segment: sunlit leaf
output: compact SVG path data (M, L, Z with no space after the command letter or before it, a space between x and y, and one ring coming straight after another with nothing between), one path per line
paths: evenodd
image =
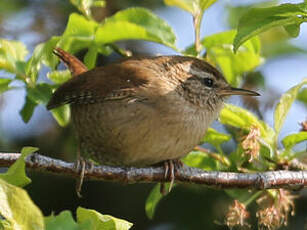
M219 169L217 160L209 156L209 154L207 153L195 151L194 151L190 153L182 159L183 163L191 167L199 168L205 170L210 171Z
M281 96L280 100L277 105L275 109L274 116L274 128L277 134L279 134L279 133L287 115L289 111L291 106L295 99L300 89L303 85L307 84L307 78L305 78L301 83L295 86L290 89L285 93Z
M88 48L92 43L95 39L95 33L98 26L98 25L99 24L92 20L89 20L83 16L78 14L72 13L69 18L68 21L66 28L60 40L57 45L70 53L75 53L85 48Z
M19 74L23 75L24 71L23 67L25 63L25 58L28 52L28 51L23 43L18 41L8 40L4 39L0 39L0 70L2 69L11 73Z
M71 74L69 70L67 69L65 70L57 70L50 72L47 73L47 77L55 83L57 84L61 84L65 82L71 78Z
M69 105L64 105L59 107L58 107L51 110L51 112L53 116L60 126L65 126L69 123L70 119L70 109Z
M16 186L22 187L30 183L31 179L26 176L25 169L25 158L32 153L36 152L39 148L31 147L23 147L21 151L21 155L18 159L14 164L10 166L6 173L0 174L0 178L6 181L6 182Z
M45 217L45 222L46 230L79 230L83 229L79 226L79 224L75 222L70 211L62 211L62 212L55 216L53 214L47 217ZM90 229L89 226L90 228L89 224L87 229Z
M172 29L165 21L154 14L150 11L144 8L130 8L117 12L116 14L106 19L104 23L98 28L96 35L96 41L98 45L101 44L112 43L121 40L134 39L138 39L150 41L160 43L170 47L176 49L175 45L176 37Z
M45 230L43 216L40 210L36 206L30 198L25 190L10 184L1 179L0 180L0 216L5 219L4 222L10 227L6 229L19 230Z
M70 0L71 3L83 14L88 17L91 17L91 7L101 7L105 6L105 1L101 0Z
M215 0L164 0L165 4L171 6L175 6L180 8L191 13L193 15L195 15L201 13L209 7L214 3L217 1Z
M98 47L97 47L93 45L89 48L89 49L84 58L84 63L87 67L89 70L95 67L96 66L96 62L98 54Z
M247 71L251 71L259 65L261 64L260 47L260 42L258 37L255 37L244 43L242 47L238 50L236 54L233 51L233 47L232 43L236 33L234 30L230 30L205 37L201 42L201 43L206 50L207 58L212 62L219 66L226 79L230 84L234 86L238 86L240 82L242 74ZM195 55L195 47L192 45L186 49L185 53Z
M301 142L306 141L307 141L307 132L305 131L301 131L301 132L289 135L285 137L282 141L284 147L287 148L291 148L295 145Z
M80 207L78 207L77 212L77 222L80 224L90 224L90 228L88 229L95 230L127 230L131 228L133 224L125 220L119 219L109 215L103 215L96 211L91 209L87 209Z
M53 36L51 39L44 43L42 43L36 46L31 57L27 62L26 73L31 79L34 84L38 78L38 74L41 68L42 64L43 64L53 69L55 68L58 62L58 58L52 53L53 49L55 48L57 43L60 39L60 37Z
M234 40L234 50L236 51L239 47L244 42L256 35L271 28L278 26L282 26L286 27L287 31L293 36L293 35L297 36L299 28L297 27L303 22L307 20L303 17L299 17L307 15L307 3L292 4L286 3L288 4L282 4L278 6L269 7L265 8L254 8L247 11L241 18L238 25L238 32Z
M227 134L221 133L212 128L209 128L206 132L206 133L202 141L205 142L209 143L216 147L221 145L221 144L230 140L231 138L231 136Z

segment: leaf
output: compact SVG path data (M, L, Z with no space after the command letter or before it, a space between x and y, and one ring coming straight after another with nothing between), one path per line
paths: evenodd
M0 94L1 94L9 90L10 89L9 84L10 84L12 80L10 79L0 78Z
M105 6L105 1L99 0L70 0L70 1L81 13L90 18L91 18L91 7L95 6L98 7L98 6L101 7Z
M285 137L282 141L283 146L287 149L291 148L295 145L301 142L306 141L307 141L307 131L301 131L301 132L289 135Z
M47 217L45 217L45 220L46 230L81 230L81 227L74 220L70 211L62 211L59 215L55 216L53 214ZM91 229L89 227L89 225L87 229Z
M104 22L98 29L96 35L96 42L98 46L102 44L112 43L121 40L134 39L145 40L160 43L170 47L176 50L175 41L176 43L176 37L172 29L165 21L154 14L150 11L144 8L129 8L118 12L111 17L107 18Z
M221 144L230 140L231 138L231 136L227 134L221 133L212 128L209 128L206 132L206 133L202 141L205 142L209 143L216 147L220 146Z
M89 70L94 68L96 66L96 62L98 53L98 47L97 47L93 45L89 47L89 49L84 58L84 63L87 67Z
M19 113L25 123L27 123L31 118L37 105L38 104L34 102L27 96L26 95L25 102L25 103L22 109Z
M57 70L50 72L47 73L47 77L55 83L58 84L62 84L71 78L71 74L69 70L70 69L65 69L67 70Z
M69 123L70 119L70 109L69 105L64 105L57 108L51 110L51 112L53 116L60 126L64 127L65 126Z
M216 160L208 155L209 154L202 152L194 151L190 153L182 159L183 163L191 167L194 167L202 169L208 171L218 170L219 169L219 165L217 161L218 160Z
M205 37L201 42L202 46L206 49L207 58L212 62L218 65L223 73L226 79L230 84L234 86L238 86L240 82L242 74L255 68L261 63L260 48L260 42L258 37L255 37L244 43L242 48L238 50L236 54L233 51L233 47L232 43L235 36L236 31L230 30ZM192 45L185 50L185 54L195 54L195 46Z
M175 6L180 8L191 13L193 15L195 15L205 10L209 7L214 3L217 1L215 0L164 0L165 4L171 6Z
M31 183L31 179L26 176L25 169L25 160L27 156L37 151L38 149L39 148L31 147L23 147L21 151L21 155L15 163L8 169L6 173L4 173L0 174L0 178L6 181L6 182L16 186L23 187L28 184Z
M37 84L34 88L30 87L27 88L27 95L34 103L39 104L47 104L52 94L52 86L46 83L39 83L41 84Z
M147 198L145 205L145 208L146 214L149 219L153 219L157 205L164 196L161 194L160 189L161 184L159 183L154 186L154 187L151 191L148 197ZM170 183L165 183L165 190L168 191Z
M300 26L302 22L299 22L297 23L284 26L284 28L291 37L297 37L299 35L300 31Z
M28 60L26 68L26 73L31 79L33 83L35 83L37 79L42 63L43 64L51 68L51 69L55 69L56 66L58 62L58 58L54 55L52 51L56 46L60 39L60 37L53 36L51 39L44 43L42 43L36 46L30 59Z
M95 230L127 230L131 228L133 224L128 222L128 221L116 218L109 215L103 215L94 210L90 209L86 209L81 207L78 207L77 212L77 222L82 225L85 224L90 224L91 227L88 229Z
M277 136L279 134L282 126L289 111L291 106L295 99L300 89L303 85L307 84L307 78L305 78L301 83L295 86L290 89L285 93L281 96L280 100L277 105L274 112L274 128L276 132Z
M71 13L69 18L68 21L66 28L60 40L57 45L58 46L70 53L75 53L83 49L90 47L90 45L94 42L95 38L95 33L98 27L98 23L94 22L96 21L86 19L84 16L75 13Z
M307 88L302 89L300 92L299 92L297 96L297 100L301 101L302 102L307 106Z
M297 35L298 29L293 26L294 25L299 26L303 22L307 20L302 17L298 17L307 15L307 3L292 4L286 3L288 4L282 4L278 6L269 7L265 8L254 8L249 10L240 18L238 26L238 32L233 42L234 46L234 52L238 49L241 44L256 35L271 28L278 26L284 26L291 35ZM289 27L287 26L292 25Z
M2 69L7 71L8 72L16 74L19 74L23 75L24 71L22 67L24 66L24 61L28 51L23 43L18 41L8 40L4 39L0 39L0 70Z
M40 210L36 206L30 198L25 190L7 183L4 180L0 179L0 214L5 220L6 225L11 227L7 229L22 230L44 230L44 223L43 216Z

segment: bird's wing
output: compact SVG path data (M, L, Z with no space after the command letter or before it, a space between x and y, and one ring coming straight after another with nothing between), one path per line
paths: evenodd
M136 62L118 63L109 65L105 67L99 67L72 78L58 88L52 96L47 106L48 111L49 110L65 104L75 103L76 104L84 104L102 102L106 100L116 100L136 95L138 90L141 86L146 85L148 81L147 75L151 73L145 69Z

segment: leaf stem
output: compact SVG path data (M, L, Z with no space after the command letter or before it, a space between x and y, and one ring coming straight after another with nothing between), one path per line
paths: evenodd
M200 55L200 54L202 47L200 37L200 26L202 19L202 15L203 15L201 11L196 12L193 16L193 21L195 33L195 48L197 55L198 58Z

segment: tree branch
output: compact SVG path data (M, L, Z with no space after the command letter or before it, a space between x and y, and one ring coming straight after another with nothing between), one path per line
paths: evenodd
M307 187L307 170L299 171L288 171L284 170L263 172L259 173L236 173L230 172L208 171L201 170L201 169L185 166L175 172L175 183L188 183L201 184L217 188L236 188L261 189L282 188L297 189ZM158 167L137 168L129 167L131 168L103 166L94 166L91 170L87 169L85 173L85 178L89 179L109 181L114 181L128 183L142 183L165 182L170 181L164 177L164 167ZM75 164L44 156L35 153L26 158L26 166L30 169L53 173L61 175L68 175L74 177L80 177L80 172L75 168ZM18 153L0 153L0 166L7 167L11 165L19 158L20 154Z

